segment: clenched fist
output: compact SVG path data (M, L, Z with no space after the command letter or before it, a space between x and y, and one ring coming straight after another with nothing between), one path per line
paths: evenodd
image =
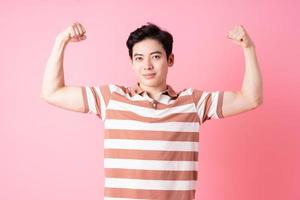
M228 32L227 37L237 44L243 47L243 48L254 47L254 43L253 42L247 33L245 29L242 25L236 25L238 26L234 26L233 29Z
M67 29L62 32L58 34L58 38L63 40L64 42L68 43L69 41L74 42L78 42L87 38L85 34L86 32L86 31L82 25L78 22L74 22L73 24L67 27Z

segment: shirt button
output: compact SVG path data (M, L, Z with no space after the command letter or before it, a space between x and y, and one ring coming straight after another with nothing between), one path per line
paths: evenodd
M155 108L157 108L157 103L155 101L153 104L154 109Z

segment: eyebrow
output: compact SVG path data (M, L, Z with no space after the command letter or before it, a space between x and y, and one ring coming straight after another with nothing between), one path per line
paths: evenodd
M151 52L150 55L158 53L158 54L162 54L162 52L160 51L153 51L155 52ZM134 57L139 55L142 56L143 56L143 54L139 54L135 53L134 56Z

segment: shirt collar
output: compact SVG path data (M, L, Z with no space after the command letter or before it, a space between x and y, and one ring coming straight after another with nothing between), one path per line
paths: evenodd
M164 90L160 93L163 94L167 93L169 96L173 97L177 97L177 94L170 85L167 84L167 89ZM134 93L140 94L144 92L145 90L140 87L140 83L138 82L137 82L134 89Z

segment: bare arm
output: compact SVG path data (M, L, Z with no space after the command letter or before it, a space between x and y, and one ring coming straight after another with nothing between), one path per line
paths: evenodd
M250 38L246 31L242 27L238 27L238 28L232 31L230 37L236 43L243 47L243 49L245 60L245 70L243 82L241 89L238 91L225 91L224 94L222 110L224 116L229 116L234 115L254 109L261 105L263 101L263 84L262 77L258 61L256 55L255 46L253 42Z
M54 45L46 66L43 79L41 92L40 96L48 103L62 108L78 112L87 112L83 101L82 88L81 86L66 86L64 79L64 73L63 66L64 52L67 45L70 41L77 42L86 39L85 32L84 28L79 24L74 24L68 27L65 31L61 33L56 37Z

